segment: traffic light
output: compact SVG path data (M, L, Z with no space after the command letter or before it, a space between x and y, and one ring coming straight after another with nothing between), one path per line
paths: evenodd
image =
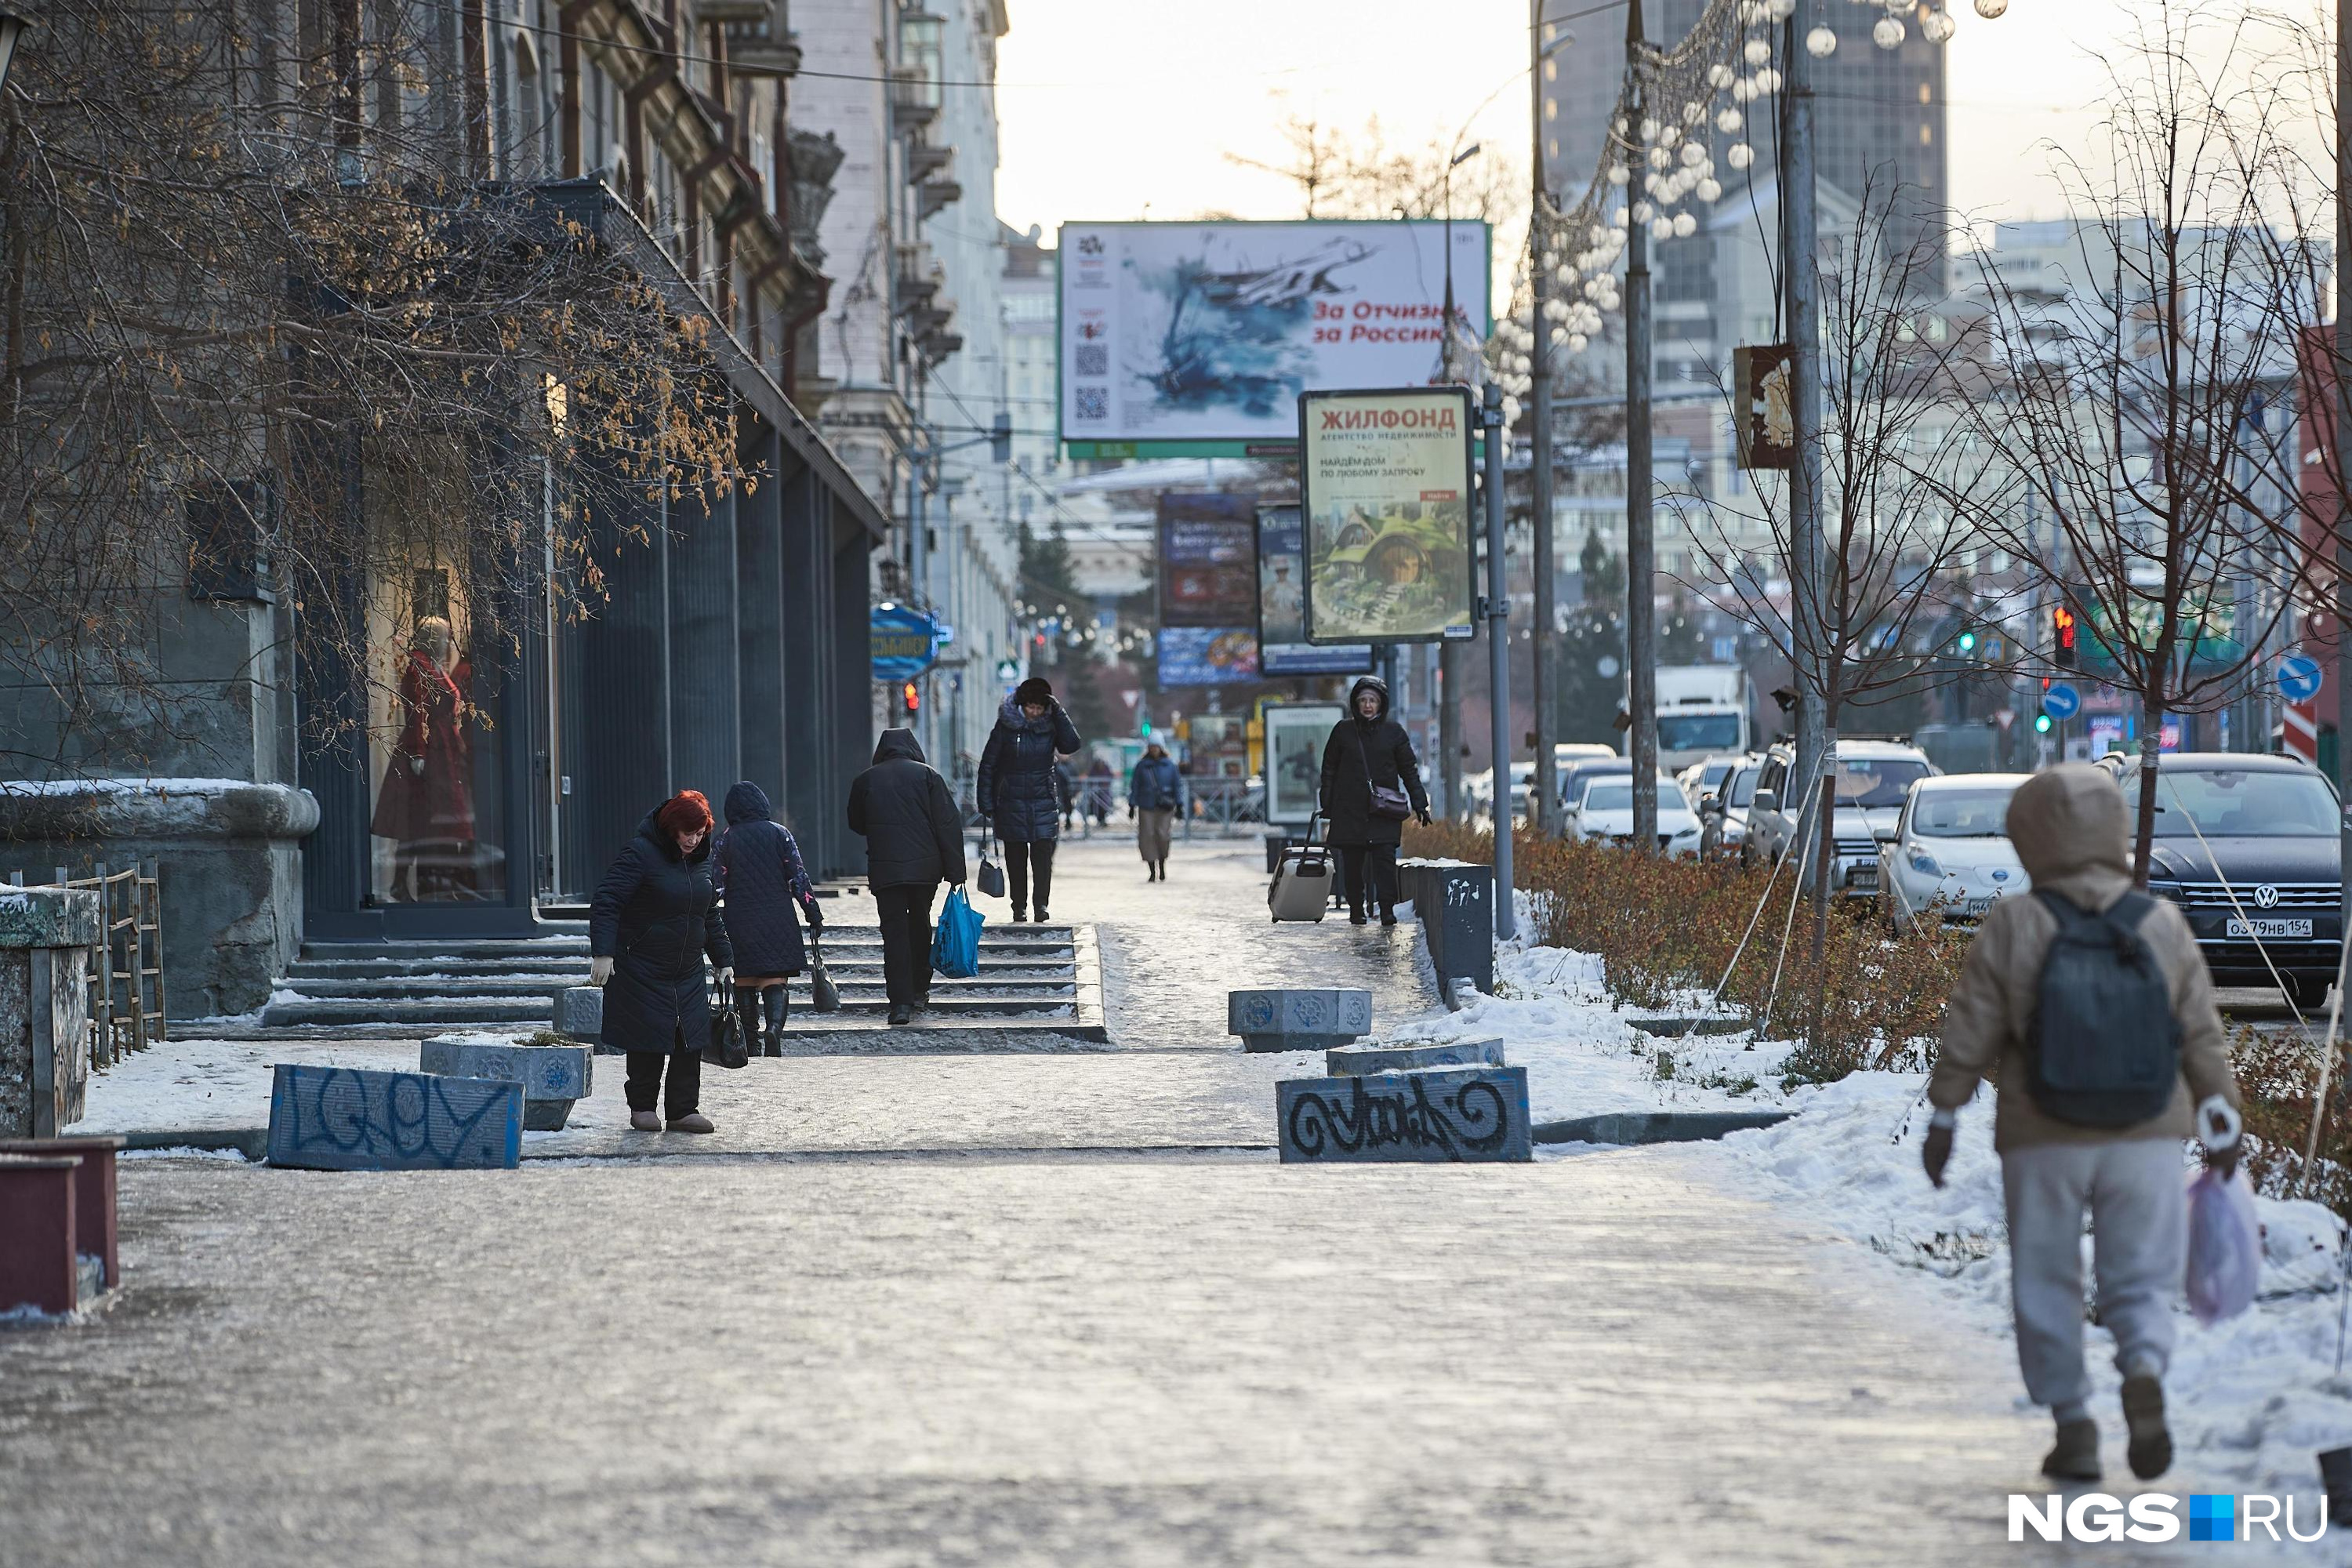
M1147 740L1152 735L1152 722L1148 714L1143 714L1140 719L1139 733L1142 738Z
M903 684L901 693L904 710L910 715L920 710L920 693L919 686L915 681L908 680Z
M998 464L1010 462L1012 451L1013 427L1009 413L998 412L994 416L989 435L992 459Z
M2038 734L2048 734L2053 727L2053 721L2047 712L2036 714L2033 728Z
M1955 646L1958 655L1964 658L1973 657L1978 646L1978 635L1974 629L1964 629L1958 636Z
M2053 663L2058 668L2070 669L2075 667L2077 648L2077 618L2072 610L2062 605L2053 608L2052 616L2053 639Z

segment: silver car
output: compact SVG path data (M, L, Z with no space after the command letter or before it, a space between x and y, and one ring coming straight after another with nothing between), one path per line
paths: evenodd
M1880 910L1898 931L1934 907L1947 921L1979 920L1999 899L2028 890L2032 883L2005 832L2005 819L2011 795L2030 775L2019 773L1974 773L1923 778L1912 785L1894 837L1881 845Z

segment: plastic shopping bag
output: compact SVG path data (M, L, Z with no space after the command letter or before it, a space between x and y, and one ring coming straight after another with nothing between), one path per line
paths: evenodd
M2191 1308L2200 1323L2209 1326L2243 1312L2254 1300L2263 1257L2260 1228L2251 1188L2242 1171L2225 1178L2209 1167L2191 1179L2188 1191L2189 1237L2187 1290Z
M931 967L938 975L950 978L970 978L978 973L978 946L984 918L972 908L961 886L950 890L936 926L931 955Z

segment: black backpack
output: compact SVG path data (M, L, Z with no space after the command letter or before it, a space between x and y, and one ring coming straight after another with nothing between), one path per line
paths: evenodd
M2168 980L2139 929L2156 903L2146 892L2130 891L2103 913L2088 913L2053 891L2035 891L2058 925L2041 973L2031 1041L2029 1090L2037 1108L2054 1120L2075 1126L2112 1130L2137 1125L2164 1113L2175 1092L2179 1071L2180 1029L2172 1011Z

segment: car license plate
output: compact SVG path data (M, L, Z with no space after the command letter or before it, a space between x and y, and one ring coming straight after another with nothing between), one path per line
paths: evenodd
M2313 933L2313 921L2308 918L2259 918L2249 921L2232 917L2226 921L2225 936L2231 939L2252 938L2309 938Z
M1865 864L1855 867L1849 870L1846 877L1846 884L1849 888L1864 889L1875 889L1878 882L1878 868L1874 865Z
M1971 919L1979 918L1986 914L1995 900L1992 895L1966 899L1960 901L1954 911L1958 917Z

